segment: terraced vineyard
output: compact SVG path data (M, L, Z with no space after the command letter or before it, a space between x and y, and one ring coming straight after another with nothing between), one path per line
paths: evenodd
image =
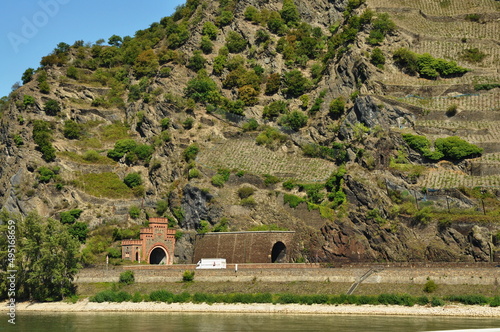
M293 178L298 180L307 182L324 181L336 168L335 164L322 159L301 157L295 154L289 154L280 150L276 151L272 151L262 146L257 145L253 139L242 139L238 140L228 140L216 145L210 149L206 149L201 151L196 161L203 166L214 169L225 168L241 170L256 174L269 174L284 178Z
M500 188L500 175L482 176L481 177L475 176L471 176L461 172L448 170L440 168L428 170L428 173L419 180L418 185L422 187L433 189L453 188L464 187L489 187Z
M493 0L367 0L368 6L378 12L387 12L404 38L402 45L417 54L429 53L434 57L453 61L470 70L465 75L432 80L404 74L399 68L389 63L384 74L379 81L385 85L385 97L396 101L399 106L418 110L415 125L415 132L434 140L439 137L458 136L485 149L482 157L471 160L475 173L483 176L474 176L459 171L457 167L443 167L439 163L420 177L418 186L432 188L456 188L461 186L472 187L478 186L489 187L500 187L500 181L500 137L500 88L475 91L476 84L500 83L500 44L498 40L500 33L500 2ZM464 58L464 51L476 48L486 56L482 58ZM394 45L389 44L381 46L389 58L396 49ZM456 107L457 113L445 115L446 111Z
M440 110L445 111L451 106L456 105L460 110L475 111L500 111L500 89L494 89L496 90L480 93L462 94L456 93L449 96L427 97L429 98L413 95L408 95L402 98L394 98L397 100L412 105L418 106L428 110Z
M500 5L493 0L463 0L459 1L453 0L437 0L433 1L425 0L368 0L369 5L374 8L399 8L403 7L419 9L428 14L443 16L448 16L469 14L473 12L476 13L496 13L500 9Z
M500 142L500 122L496 121L467 121L431 120L420 120L415 124L418 126L424 127L424 130L428 128L440 129L444 132L440 136L439 134L435 135L430 134L429 136L433 138L452 135L454 134L463 138L472 143Z
M443 40L424 39L412 46L413 51L421 54L426 53L431 53L433 56L455 61L460 65L469 68L487 68L497 66L500 64L500 47L493 48L487 43L482 42L478 40L472 40L465 43L455 41ZM486 55L483 60L476 63L472 63L464 60L463 56L463 52L468 49L473 49L476 48Z

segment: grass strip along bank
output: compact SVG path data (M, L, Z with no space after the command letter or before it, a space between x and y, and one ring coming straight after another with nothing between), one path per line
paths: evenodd
M333 305L346 304L363 305L367 304L372 305L390 305L413 306L417 304L423 306L443 306L449 303L459 303L467 305L488 305L491 307L500 307L500 296L488 297L481 295L455 295L440 297L414 296L406 294L355 295L329 295L323 294L301 295L287 293L279 294L262 293L250 294L242 293L220 294L196 293L192 294L185 292L179 294L175 294L166 290L159 290L153 291L148 294L142 294L138 292L131 294L125 291L115 290L106 290L100 292L89 298L89 302L155 302L178 303L205 303L209 304L220 303L232 304L237 303L247 304L256 303L283 304L302 304L306 305L319 304L328 304Z

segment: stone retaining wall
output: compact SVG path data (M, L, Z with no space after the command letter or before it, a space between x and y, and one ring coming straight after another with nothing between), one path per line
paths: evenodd
M304 264L283 264L282 268L277 268L275 264L238 264L238 270L234 264L229 264L227 269L219 270L196 270L194 265L174 265L169 267L157 266L129 266L106 269L84 269L78 274L75 281L79 283L100 282L118 282L120 273L126 270L134 270L136 282L177 282L182 280L182 276L185 270L192 270L196 271L194 280L200 282L224 282L251 281L256 280L266 282L279 282L302 281L352 283L356 281L371 268L376 268L378 271L367 278L363 283L399 283L424 284L429 278L439 284L458 285L498 285L500 280L500 268L490 264L483 264L460 267L412 267L372 265L372 266L357 265L332 268L323 268L318 265Z

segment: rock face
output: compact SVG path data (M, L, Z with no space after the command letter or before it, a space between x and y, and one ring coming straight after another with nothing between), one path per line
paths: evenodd
M322 262L345 261L489 261L499 256L499 227L489 220L479 223L452 213L443 217L443 211L478 209L477 199L469 196L467 187L429 189L418 180L425 174L445 170L461 175L495 175L496 163L477 159L471 161L431 163L407 145L400 134L417 130L437 136L453 134L492 136L495 126L470 132L461 128L467 114L476 114L489 121L496 121L491 112L472 110L448 118L443 110L426 115L422 107L403 103L397 98L417 93L429 99L438 94L444 104L451 93L476 93L471 83L439 87L442 77L426 85L422 78L406 76L393 62L392 51L420 43L420 37L396 30L378 45L386 59L384 70L371 63L374 47L367 42L373 23L343 31L369 8L361 0L359 8L349 9L357 1L337 0L293 0L301 22L282 18L283 0L188 1L170 18L166 18L116 45L75 45L47 56L34 76L0 104L0 203L7 212L26 214L33 210L44 216L58 218L62 211L83 209L80 219L97 232L108 223L124 228L145 221L146 216L166 216L184 235L177 240L175 262L191 262L196 231L204 220L219 230L280 229L296 231L291 259ZM322 167L334 175L343 165L347 173L311 183L295 178L299 167L312 174ZM270 150L269 157L241 153L244 140ZM419 84L404 85L381 83L382 76L395 74ZM445 121L440 129L417 126L423 115L430 121ZM130 188L123 182L130 173L140 174L141 184ZM215 148L232 139L236 143L221 157ZM229 47L234 31L244 39L240 48ZM483 146L495 153L499 142L484 141ZM496 209L499 194L484 198ZM204 164L197 151L207 152L211 165ZM46 105L55 101L60 108L54 115ZM253 18L246 11L252 5L260 12ZM141 209L140 217L130 215L131 207ZM134 148L123 148L124 140L133 141ZM55 158L47 158L44 152L54 149ZM270 111L273 102L281 108L275 114ZM312 160L311 166L299 165L305 158ZM334 111L336 99L346 104ZM47 127L43 133L35 132L41 123ZM430 205L440 213L432 214L425 207ZM287 165L277 162L286 158L291 161ZM50 141L50 148L39 142Z
M181 224L181 228L194 230L199 228L201 219L209 222L214 225L220 217L220 210L215 206L209 204L214 197L211 194L200 189L201 188L194 187L188 184L184 187L183 192L182 202L181 206L184 212L184 219Z

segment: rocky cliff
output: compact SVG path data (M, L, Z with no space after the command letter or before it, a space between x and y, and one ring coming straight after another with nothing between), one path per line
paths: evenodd
M499 179L497 121L498 73L491 69L498 65L498 43L489 42L490 29L494 29L498 4L491 0L480 1L478 22L471 3L454 8L440 7L441 18L459 16L454 22L426 16L426 4L369 0L329 1L189 0L172 15L129 37L112 36L107 43L60 45L42 60L40 68L23 76L24 85L12 93L2 105L1 138L0 199L6 211L25 214L33 210L42 215L60 219L63 212L80 209L79 221L88 225L87 264L97 264L116 239L108 229L128 229L154 215L167 216L180 233L176 256L179 263L191 260L194 231L281 229L297 231L292 256L296 260L331 262L341 260L364 261L489 261L494 259L500 230L494 217L498 212ZM457 135L482 148L482 153L455 159L432 160L403 138L402 134L420 134L432 140ZM409 72L395 54L404 47L415 60L426 51L443 63L453 60L468 69L465 73L429 77L433 72ZM407 16L414 14L429 24L450 26L460 20L465 28L481 24L486 38L480 40L468 30L450 30L451 36L435 36L436 31L408 23ZM480 55L488 44L492 50L479 61L468 60L462 54ZM450 48L436 49L434 41L440 38Z

